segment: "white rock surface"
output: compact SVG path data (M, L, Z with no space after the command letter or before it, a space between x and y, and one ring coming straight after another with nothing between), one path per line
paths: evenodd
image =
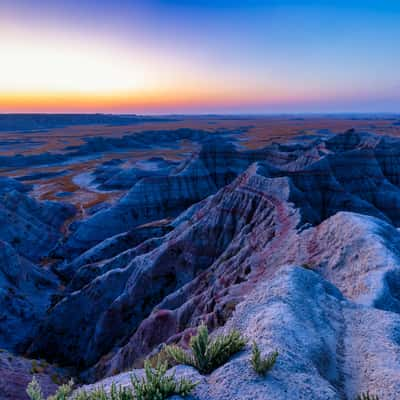
M280 353L276 365L265 378L257 375L252 369L250 363L251 350L250 346L208 376L202 376L191 368L180 366L175 369L176 377L185 376L200 382L192 397L197 400L261 400L268 399L277 400L300 399L309 400L352 399L359 393L369 391L378 395L381 400L396 400L400 389L400 317L396 314L353 303L345 299L337 289L314 272L301 267L288 266L282 269L273 281L260 282L244 302L239 305L224 330L238 328L250 341L256 340L264 354L277 349ZM124 386L129 385L131 373L142 374L139 369L99 381L95 386L104 386L107 390L113 382ZM84 389L91 390L93 385Z

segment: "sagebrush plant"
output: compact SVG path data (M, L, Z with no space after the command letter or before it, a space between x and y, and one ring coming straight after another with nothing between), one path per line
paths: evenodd
M49 396L46 400L67 400L71 394L73 389L74 383L71 379L67 384L61 385L53 396ZM28 397L32 400L45 400L40 385L34 376L32 380L28 385L26 391Z
M67 400L70 396L72 392L74 384L73 380L71 380L66 384L60 385L55 394L55 395L49 397L48 400Z
M379 397L377 395L373 395L368 392L366 392L358 395L355 400L379 400Z
M256 342L253 342L252 351L251 363L254 369L259 375L264 376L270 371L276 362L279 354L277 350L273 352L266 357L262 358L260 350Z
M78 400L164 400L173 395L187 396L191 393L197 384L187 379L175 379L174 373L167 375L168 363L159 363L155 369L152 369L149 361L145 361L145 375L141 380L133 376L131 378L132 388L117 386L113 383L108 393L102 386L89 392L81 390L71 396L73 387L73 382L71 381L67 384L60 386L54 396L50 396L47 400L65 400L69 399ZM44 400L43 394L40 385L34 377L27 387L27 394L31 400Z
M43 394L40 385L34 376L32 380L27 387L26 392L28 396L31 400L43 400Z
M173 395L187 396L191 393L197 384L187 379L183 378L176 380L174 374L167 375L168 363L166 362L162 363L160 362L155 369L152 369L149 361L146 361L144 367L145 371L145 375L142 379L138 379L136 376L132 376L131 380L134 391L134 400L163 400Z
M118 387L113 383L108 394L103 387L101 387L89 392L83 391L78 391L78 393L74 395L73 400L136 400L132 393L131 389L125 387L119 386Z
M219 335L214 340L210 339L206 325L201 325L198 329L198 334L192 337L189 344L192 353L187 352L180 347L175 345L167 346L166 350L168 354L173 360L179 364L183 364L192 366L198 370L201 374L208 374L228 361L230 357L244 348L246 344L246 340L238 331L234 330L225 335Z

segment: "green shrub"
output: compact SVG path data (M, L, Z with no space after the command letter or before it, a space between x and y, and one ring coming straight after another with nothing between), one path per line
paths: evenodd
M34 376L32 380L27 387L26 392L28 396L31 400L42 400L44 399L40 385Z
M221 335L212 341L209 337L208 331L205 325L201 325L198 330L198 334L192 337L190 341L191 354L176 345L167 346L166 351L173 360L178 363L192 366L198 370L201 374L208 374L228 361L230 357L244 348L246 341L239 332L235 330L225 335Z
M91 392L81 391L74 395L73 400L133 400L135 399L132 393L131 389L119 386L118 387L113 383L110 389L110 393L107 393L103 388L99 388L92 391Z
M145 377L139 380L135 377L131 377L133 388L117 387L113 382L109 394L102 387L89 392L81 390L74 394L72 400L164 400L173 395L185 396L190 394L197 384L185 379L175 380L174 375L166 375L168 367L168 363L161 363L153 370L147 360L145 363ZM71 399L73 384L72 380L67 384L60 386L54 396L50 396L47 400L64 400ZM40 386L35 377L34 377L28 386L26 391L30 400L44 400L43 394Z
M109 400L108 395L105 391L104 388L100 388L96 389L92 390L94 391L87 392L83 390L79 390L73 397L73 400Z
M379 397L376 395L372 395L368 393L370 392L365 392L367 393L361 393L361 394L357 396L355 400L379 400Z
M32 400L44 400L43 394L40 385L34 376L32 380L28 385L26 390L28 397ZM72 380L67 384L61 385L57 390L57 391L53 396L49 396L47 400L67 400L70 395L71 395L74 384Z
M254 341L252 349L252 354L251 363L254 369L259 375L264 376L271 370L275 363L279 354L276 350L265 358L262 358L260 350L257 344Z
M149 361L146 361L144 366L145 370L145 378L139 379L134 376L131 377L131 381L134 389L135 400L163 400L173 395L186 396L190 394L197 384L185 379L181 379L176 382L174 375L166 375L168 367L168 363L159 363L155 369L152 369Z
M67 400L71 394L73 389L74 384L73 380L71 380L66 384L64 384L58 387L57 391L55 394L55 395L49 397L48 400Z

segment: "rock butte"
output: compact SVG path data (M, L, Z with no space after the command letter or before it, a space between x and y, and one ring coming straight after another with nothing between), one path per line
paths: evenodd
M33 253L28 241L37 236L24 235L28 244L12 243L6 232L1 237L0 283L2 291L32 292L26 300L15 303L16 295L2 310L9 324L1 323L0 346L13 350L22 348L26 356L43 358L75 370L85 382L108 387L112 381L126 385L131 373L141 374L141 370L125 373L127 369L141 366L144 358L156 352L163 343L186 343L202 320L215 332L237 328L250 339L258 342L263 353L279 349L278 363L266 378L257 377L249 365L249 347L208 376L201 376L192 368L176 366L176 375L189 376L200 382L193 396L199 400L246 399L353 399L358 393L369 391L386 400L394 400L400 391L400 232L400 141L394 138L350 131L343 134L296 144L274 144L258 150L244 151L222 139L204 141L200 150L180 164L166 169L165 174L144 176L116 203L80 222L64 241L48 239ZM74 211L67 206L33 202L17 185L13 192L22 205L10 225L26 233L20 219L28 212L39 222L34 226L59 227ZM33 265L51 247L53 255L65 258L48 272ZM7 334L7 329L19 329L29 318L29 336ZM16 273L24 274L26 281L13 279ZM59 288L61 278L66 288Z

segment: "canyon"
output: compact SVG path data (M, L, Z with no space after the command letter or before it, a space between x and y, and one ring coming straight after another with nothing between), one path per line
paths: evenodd
M126 133L113 137L90 137L62 149L0 155L0 329L0 398L26 399L25 388L35 372L46 394L54 392L57 382L72 376L89 390L97 385L109 388L112 382L127 386L130 374L142 374L143 360L158 353L166 343L186 346L200 324L205 323L213 335L237 328L250 342L257 341L263 353L279 349L279 358L273 370L264 379L256 375L249 364L250 345L207 377L190 367L175 366L175 374L199 381L192 397L199 400L245 399L353 399L360 393L370 391L384 400L395 400L400 390L400 139L396 137L398 120L360 120L330 120L328 125L336 127L308 131L305 125L318 126L322 121L286 119L286 125L297 124L297 128L274 139L268 134L261 140L261 122L244 120L227 123L221 118L212 129L198 126L181 127L178 117L165 121L145 121L152 128ZM70 186L65 196L56 196L68 176L79 188ZM50 184L58 189L43 197L43 187ZM154 129L156 123L163 124L163 129ZM385 130L384 123L394 128Z

